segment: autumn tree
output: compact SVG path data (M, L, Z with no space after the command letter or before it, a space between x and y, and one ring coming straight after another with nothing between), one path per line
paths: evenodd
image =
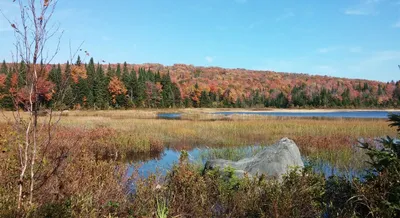
M123 83L123 82L120 81L117 76L114 76L111 80L108 86L109 93L111 94L112 100L112 104L116 107L118 107L123 106L124 102L120 99L126 98L125 97L127 91L126 88Z

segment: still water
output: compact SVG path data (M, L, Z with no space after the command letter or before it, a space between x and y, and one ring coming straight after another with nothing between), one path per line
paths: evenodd
M130 174L134 171L135 167L139 167L139 176L146 177L153 173L160 173L164 176L173 166L173 165L178 163L180 155L180 152L175 150L169 149L165 149L160 155L154 156L145 160L133 162L130 166L128 174ZM321 160L311 162L307 157L303 156L303 161L307 167L308 164L313 167L314 172L323 173L327 177L334 175L340 175L345 176L349 178L362 176L362 170L349 168L345 169L341 169L325 161ZM204 165L207 160L210 159L210 150L206 148L196 148L188 152L189 158L191 163ZM247 151L243 157L248 157L253 155L263 147L260 146L251 146L243 148L244 147L238 148L243 155L243 149L247 149ZM213 149L213 151L217 151L219 149ZM224 152L226 150L220 150Z
M311 117L334 118L363 118L382 119L386 119L389 114L394 112L386 111L344 111L322 112L276 112L272 111L254 112L234 112L232 111L226 112L220 111L222 112L216 112L211 114L230 116L231 115L259 115L263 116L282 117L308 117L313 118ZM181 119L181 113L159 113L158 116L159 119Z

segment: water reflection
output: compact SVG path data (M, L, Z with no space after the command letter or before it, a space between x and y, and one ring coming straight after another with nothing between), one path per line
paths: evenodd
M164 175L179 161L180 151L167 148L161 154L150 156L143 156L139 155L135 156L131 156L128 175L131 175L136 167L139 167L138 172L140 177L147 177L151 174L156 173ZM212 149L204 148L195 148L188 151L190 162L195 164L204 165L207 160L217 158L236 160L252 156L263 148L263 146L247 146L249 147L234 148L216 148ZM349 166L345 168L321 159L310 158L306 156L302 156L303 160L306 166L311 166L315 172L324 174L327 178L333 175L343 176L349 179L356 177L361 178L363 174L363 168L359 169L353 166Z
M213 114L227 115L225 116L234 115L259 115L266 116L289 117L317 117L338 118L368 118L383 119L387 119L388 115L392 112L386 111L344 111L322 112L282 112L267 111L263 112L217 112Z

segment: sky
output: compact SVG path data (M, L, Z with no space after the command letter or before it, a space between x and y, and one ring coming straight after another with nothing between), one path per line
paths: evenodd
M70 55L70 42L73 52L83 42L81 57L86 55L82 52L87 50L96 62L121 63L125 61L132 64L149 63L160 63L166 65L172 65L178 63L200 66L215 66L227 68L243 68L253 70L269 70L283 72L315 74L339 77L358 78L383 81L400 80L400 0L301 0L144 0L121 0L117 1L103 0L60 0L51 21L58 24L63 32L60 51L52 62L66 62ZM15 39L13 30L4 17L0 15L0 60L10 61ZM7 17L13 21L18 19L18 6L11 0L0 0L0 8ZM53 38L47 45L48 50L54 49L57 41Z

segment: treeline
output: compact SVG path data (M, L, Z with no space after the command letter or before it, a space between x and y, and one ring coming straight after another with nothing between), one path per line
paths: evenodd
M78 56L76 64L45 66L41 65L37 88L39 105L44 108L53 107L63 109L151 108L192 107L210 108L225 107L243 108L248 107L274 107L281 108L304 107L324 108L335 107L357 108L364 107L396 107L400 100L400 82L380 83L374 83L370 86L367 82L349 83L345 84L339 81L333 84L332 79L325 87L313 88L309 81L299 82L290 82L286 85L278 86L272 81L266 83L265 87L242 90L236 89L229 84L225 87L215 87L215 81L199 80L200 73L197 69L191 78L172 79L169 71L160 72L142 67L136 68L126 64L106 67L100 64L95 64L93 58L85 65ZM12 109L16 103L22 108L29 99L29 87L26 86L29 75L26 63L10 65L3 62L0 69L0 103L2 108ZM202 81L201 85L196 81Z
M60 64L51 66L46 75L42 75L48 83L45 90L41 86L40 80L38 87L40 106L45 107L56 106L57 108L82 109L80 108L93 109L128 108L138 107L145 108L158 108L181 107L181 93L176 83L172 83L169 74L162 74L140 68L137 73L135 70L129 70L126 63L121 67L119 64L115 70L109 66L106 73L100 64L95 65L92 58L87 65L82 63L79 56L76 62L73 66L68 63L62 68ZM26 65L22 61L17 68L9 67L3 62L0 72L0 102L2 108L13 109L15 101L22 107L27 97L24 93L24 88L26 81ZM46 71L46 67L42 68Z

